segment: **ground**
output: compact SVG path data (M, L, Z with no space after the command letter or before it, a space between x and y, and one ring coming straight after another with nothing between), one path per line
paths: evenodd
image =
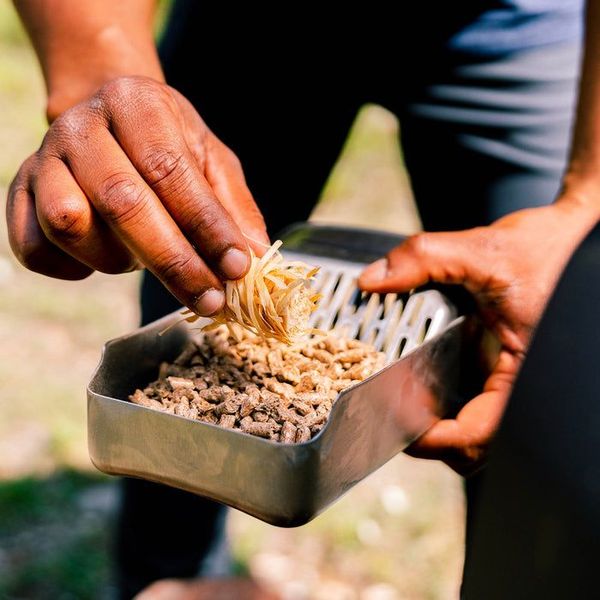
M85 387L104 341L136 327L138 275L113 276L95 275L83 282L55 281L26 271L13 260L8 245L4 222L0 222L0 518L0 599L107 599L112 597L109 556L111 526L117 503L115 481L96 472L87 458L85 421ZM232 510L229 521L234 555L240 572L248 571L291 600L448 600L457 597L462 558L464 506L460 479L443 465L398 456L307 526L292 530L277 529ZM380 107L366 107L324 192L314 218L323 222L358 223L410 232L418 228L397 142L397 121ZM43 117L43 85L38 69L8 0L0 0L0 191L2 198L20 162L38 146L45 128Z

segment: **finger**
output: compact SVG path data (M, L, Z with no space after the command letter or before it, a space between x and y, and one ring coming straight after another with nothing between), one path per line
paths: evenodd
M504 406L496 394L491 392L477 396L467 404L477 413L490 411L486 418L480 415L481 420L469 423L467 418L447 419L439 421L422 436L405 450L407 454L416 458L435 460L440 460L462 475L466 475L478 469L485 461L491 440L495 434L503 411L490 407Z
M173 99L169 102L154 91L144 94L143 87L127 111L120 110L119 95L128 94L127 90L114 90L108 105L114 109L109 114L111 129L114 136L142 177L154 191L179 227L210 265L227 279L237 279L247 272L249 265L248 245L235 221L219 201L185 142L180 123L170 106L175 104Z
M133 270L138 264L127 248L97 215L66 165L56 157L51 156L43 160L33 179L33 188L37 217L46 238L74 258L95 270L107 273L120 273Z
M461 455L467 458L476 458L489 444L499 426L521 360L510 352L502 351L499 356L493 372L485 383L483 392L464 405L455 419L444 419L438 422L409 447L409 454L423 458L439 458Z
M99 214L140 261L162 281L169 290L184 304L199 314L207 316L220 310L225 302L221 284L179 229L161 202L139 175L120 147L106 129L101 128L88 133L85 148L73 145L67 148L65 154L68 164L78 183Z
M219 200L236 221L256 254L262 255L270 243L264 219L247 185L242 166L237 156L210 131L198 113L185 97L174 90L175 95L188 126L184 131L187 144ZM204 145L208 145L208 152L206 152Z
M411 445L408 451L411 455L423 458L435 458L439 459L446 455L451 455L457 453L476 454L489 440L495 429L492 416L485 418L478 422L470 423L464 419L443 419L435 424L416 441ZM490 406L496 404L495 394L481 394L470 401L468 405L478 413L484 412Z
M477 291L489 278L489 262L482 262L482 248L486 245L482 228L478 228L459 232L423 233L410 237L403 243L392 250L386 257L375 262L365 269L359 279L359 286L367 291L382 293L404 291L423 285L431 281L448 284L463 284L471 291ZM488 270L488 276L484 271L485 266Z
M30 270L52 277L69 280L78 280L89 276L93 270L69 256L48 240L38 222L36 212L34 198L31 190L29 178L29 170L32 164L31 158L19 172L9 189L6 212L7 218L9 243L14 254L21 264Z

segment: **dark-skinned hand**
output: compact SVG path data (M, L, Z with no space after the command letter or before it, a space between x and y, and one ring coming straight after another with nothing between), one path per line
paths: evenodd
M210 130L192 106L176 89L146 77L123 77L107 83L90 98L65 111L51 125L39 150L22 165L9 190L7 215L10 244L20 262L33 271L63 279L82 279L94 271L121 273L143 266L153 272L182 303L203 316L219 310L223 303L222 280L243 277L249 265L248 238L264 243L268 241L263 219L247 187L239 160Z
M455 418L441 420L409 447L407 453L417 457L442 460L459 472L467 474L477 469L484 461L488 447L499 425L506 403L534 330L563 268L576 247L597 220L597 210L581 205L575 201L563 200L549 206L519 211L501 219L491 225L458 232L424 233L411 237L364 271L359 281L361 288L373 292L395 292L406 291L430 282L461 285L474 297L482 320L497 339L500 350L482 391L465 405Z

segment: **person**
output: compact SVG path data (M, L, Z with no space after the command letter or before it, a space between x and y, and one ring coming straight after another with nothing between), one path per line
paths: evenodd
M357 109L366 102L379 102L400 116L405 158L426 232L413 236L363 272L359 282L365 290L378 292L406 290L431 281L464 286L476 299L483 320L499 339L500 355L481 393L468 402L455 418L440 421L408 449L411 455L444 461L464 474L480 468L535 326L565 262L600 216L600 0L588 0L585 54L573 141L569 147L576 101L583 23L583 0L485 0L475 3L377 3L342 7L307 4L278 7L176 1L158 55L153 38L154 1L148 0L108 3L97 0L15 0L38 55L48 89L47 114L50 126L39 150L23 163L9 191L7 210L10 244L17 258L30 270L65 279L82 279L94 271L117 273L143 267L142 320L148 322L183 304L202 315L214 314L224 303L222 280L243 276L248 266L248 248L292 222L306 219L341 146ZM118 540L121 594L127 598L155 579L193 576L222 530L223 509L212 502L146 482L125 480ZM147 524L154 509L169 505L169 522Z

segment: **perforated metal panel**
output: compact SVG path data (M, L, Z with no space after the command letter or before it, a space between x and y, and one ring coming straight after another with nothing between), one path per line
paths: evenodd
M456 310L446 298L436 290L430 290L409 294L368 294L357 288L357 279L365 264L306 254L283 251L284 255L291 260L298 260L322 266L312 287L323 296L312 316L312 326L323 331L332 330L371 344L386 354L388 361L404 356L428 339L442 332L457 316Z

